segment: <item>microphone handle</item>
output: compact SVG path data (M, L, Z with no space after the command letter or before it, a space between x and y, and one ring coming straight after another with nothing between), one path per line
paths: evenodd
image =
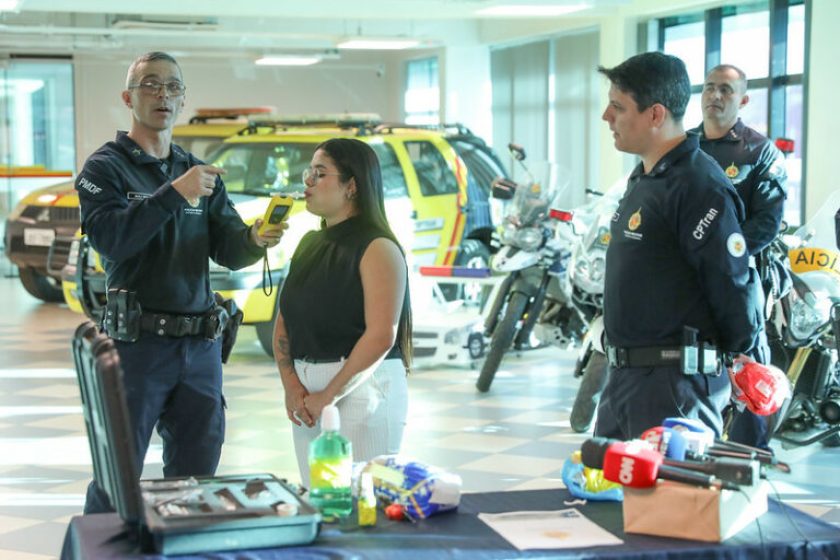
M733 490L737 490L738 486L733 483L719 480L712 476L682 468L662 464L658 470L658 478L680 482L687 484L701 487Z
M752 485L755 480L759 475L757 463L751 463L743 459L719 458L714 461L701 462L691 461L677 461L665 458L662 463L669 466L677 467L707 474L722 480L741 485Z

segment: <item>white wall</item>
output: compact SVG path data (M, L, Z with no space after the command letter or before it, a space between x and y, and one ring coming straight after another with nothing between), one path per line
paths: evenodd
M838 144L836 140L840 124L840 113L837 109L837 95L840 90L840 74L836 71L837 55L840 49L840 3L835 0L811 0L810 37L810 57L807 70L807 152L804 164L806 185L805 196L807 220L819 209L827 197L840 189L840 177L837 172Z
M465 125L490 144L492 140L492 92L490 70L490 50L485 46L450 46L443 50L440 56L439 63L442 69L441 94L441 122L448 123L458 122Z
M340 61L324 61L312 67L258 67L249 59L181 58L179 62L187 85L186 105L179 122L186 122L198 107L238 107L271 104L284 114L346 112L377 112L386 120L398 120L400 115L402 84L400 58L392 53L343 54ZM120 98L131 57L80 56L75 57L75 93L77 137L77 162L80 168L86 158L104 142L113 139L116 129L127 129L130 124L130 115Z

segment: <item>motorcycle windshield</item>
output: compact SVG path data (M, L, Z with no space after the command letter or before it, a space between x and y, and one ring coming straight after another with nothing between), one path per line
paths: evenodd
M832 273L840 276L840 254L837 249L834 216L840 206L840 191L836 191L829 197L812 217L794 233L799 242L799 247L790 250L789 255L791 270L798 274L814 271L823 271Z
M606 247L609 242L609 227L611 219L617 208L618 204L626 189L626 181L621 181L614 184L603 196L598 199L593 211L596 218L591 224L584 237L582 246L587 249L596 244Z
M519 227L526 227L536 225L548 218L549 210L553 208L562 208L562 194L568 185L566 181L567 174L562 172L557 164L546 163L533 166L533 182L520 184L516 189L513 198L508 206L505 216L507 221Z

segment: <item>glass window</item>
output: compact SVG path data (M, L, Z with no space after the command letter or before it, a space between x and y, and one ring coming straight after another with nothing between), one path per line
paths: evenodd
M453 172L449 168L442 154L430 141L407 141L405 145L415 170L422 194L428 196L447 194L454 194L458 192L458 185Z
M310 165L316 143L260 143L258 144L226 144L216 155L213 164L227 170L223 178L228 192L264 196L268 196L274 193L303 193L304 187L301 176L304 169Z
M737 14L722 18L721 57L721 62L734 65L742 69L749 79L763 78L768 76L769 57L769 11L765 10Z
M696 93L691 95L686 110L683 120L683 125L685 129L693 128L700 125L703 119L701 99L701 93Z
M786 87L786 127L785 136L794 141L794 152L786 156L786 169L788 177L787 184L787 197L784 214L785 220L791 225L800 225L801 205L801 190L803 156L802 152L803 132L803 89L802 85L793 85Z
M409 124L439 124L439 105L440 101L438 67L437 57L407 61L406 66L406 86L404 94L404 103L405 121Z
M670 26L665 29L665 40L663 50L666 54L670 54L678 57L685 62L691 84L702 84L705 78L705 25L703 21L690 23Z
M223 143L223 139L216 137L185 137L181 138L173 138L173 141L187 151L193 154L198 158L204 161L212 160L215 155L215 151L220 148Z
M805 8L803 3L798 5L791 6L788 11L788 30L787 53L787 74L801 74L804 70L805 21Z
M746 125L767 136L768 108L768 90L764 88L747 89L749 101L739 112L739 116Z
M384 199L389 199L403 197L408 197L408 190L403 170L392 147L384 142L371 142L370 145L379 159L382 177L384 194Z

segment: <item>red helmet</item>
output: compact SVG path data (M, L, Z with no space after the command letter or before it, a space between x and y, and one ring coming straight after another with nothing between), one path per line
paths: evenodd
M791 395L790 384L784 373L777 367L756 362L747 362L737 371L732 374L732 379L737 399L745 403L747 408L755 414L765 416L775 413Z

